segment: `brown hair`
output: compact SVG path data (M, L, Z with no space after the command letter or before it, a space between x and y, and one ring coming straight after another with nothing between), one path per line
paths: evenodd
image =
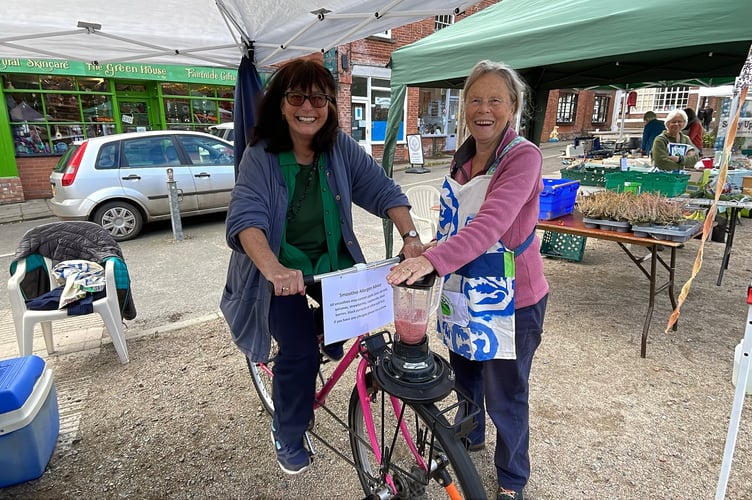
M288 126L281 112L282 102L288 90L293 89L308 92L315 86L320 88L322 92L332 97L332 101L328 102L329 110L326 122L313 138L312 148L317 152L326 152L332 150L339 129L338 112L336 101L336 84L330 71L317 61L302 59L296 59L285 64L275 71L268 83L266 92L259 105L258 118L251 141L252 146L264 139L269 140L265 150L274 153L291 150L293 146Z

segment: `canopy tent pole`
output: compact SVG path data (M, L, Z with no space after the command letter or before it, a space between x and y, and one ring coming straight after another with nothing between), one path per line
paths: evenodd
M391 85L391 104L388 111L382 165L388 177L393 177L393 162L398 138L399 126L404 116L404 107L407 89L406 85ZM386 254L386 258L391 258L393 250L393 223L388 219L383 219Z

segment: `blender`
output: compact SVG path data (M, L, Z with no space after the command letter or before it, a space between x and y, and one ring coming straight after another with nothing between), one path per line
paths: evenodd
M391 350L387 350L379 361L374 372L382 388L387 392L398 396L407 401L430 402L442 399L450 393L454 385L454 372L445 360L430 350L426 333L430 316L436 311L439 302L442 280L434 272L409 285L403 283L393 287L395 338Z

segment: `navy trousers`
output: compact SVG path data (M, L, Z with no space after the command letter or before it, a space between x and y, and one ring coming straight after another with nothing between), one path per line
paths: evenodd
M269 317L269 322L271 333L278 345L279 350L273 368L272 399L275 407L274 420L277 437L283 444L296 448L303 446L303 437L313 415L313 406L316 377L320 363L318 335L320 329L309 306L305 295L272 296ZM307 287L307 293L320 303L321 297L320 285Z
M533 356L541 341L543 323L547 301L547 295L536 304L515 311L515 334L516 360L471 361L450 351L450 363L456 374L455 388L482 409L475 419L477 425L468 437L472 445L485 441L485 416L486 410L496 428L496 442L494 460L499 486L520 492L526 485L530 475L529 446L529 378Z

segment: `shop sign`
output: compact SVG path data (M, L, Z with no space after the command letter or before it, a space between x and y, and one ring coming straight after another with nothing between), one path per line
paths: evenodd
M99 65L77 61L41 59L9 58L0 58L0 73L17 73L50 74L63 76L85 76L123 79L168 81L173 82L200 83L235 86L237 74L236 69L195 66L183 66L137 63L104 63Z

